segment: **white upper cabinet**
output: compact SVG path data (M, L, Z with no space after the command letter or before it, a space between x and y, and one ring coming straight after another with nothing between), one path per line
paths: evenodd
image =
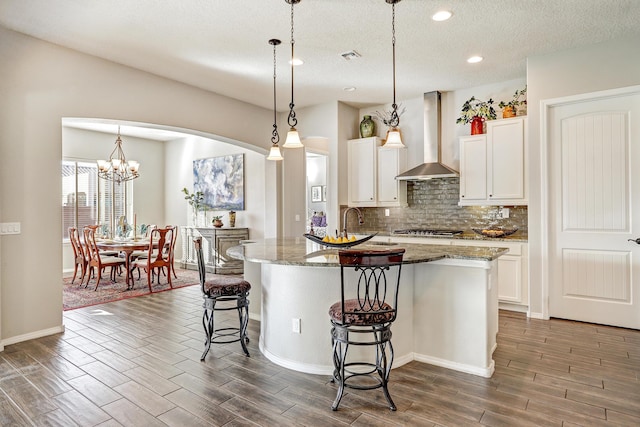
M407 162L407 148L392 148L378 147L377 165L378 199L378 206L407 206L406 195L406 181L397 180L396 176L405 171Z
M526 178L527 161L526 146L526 117L490 121L486 123L487 133L482 135L465 136L460 138L460 205L526 205L528 201Z
M394 178L406 169L406 149L394 149L381 147L382 139L375 137L348 140L348 206L371 207L383 206L388 207L406 206L406 182L399 181Z

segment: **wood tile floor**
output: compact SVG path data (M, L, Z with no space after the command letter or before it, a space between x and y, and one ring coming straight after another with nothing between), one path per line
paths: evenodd
M336 389L327 376L307 375L281 368L266 360L257 349L259 323L250 321L250 359L242 355L239 344L213 347L205 363L199 361L203 343L199 287L192 287L65 312L66 333L7 346L0 356L0 425L81 426L210 426L341 426L397 426L640 426L640 331L558 320L527 320L522 314L500 312L499 346L494 355L497 367L492 378L486 379L416 362L392 370L390 390L399 410L390 413L379 390L345 394L339 412L329 410ZM235 319L228 316L227 321L234 325Z

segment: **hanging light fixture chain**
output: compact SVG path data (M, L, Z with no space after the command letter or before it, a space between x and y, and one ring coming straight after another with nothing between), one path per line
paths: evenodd
M276 99L276 45L280 44L280 40L274 39L269 41L273 46L273 100L274 120L271 141L273 145L277 145L279 142L279 135L277 127Z
M294 110L295 105L294 102L294 47L295 43L294 36L294 5L296 2L292 0L290 3L291 5L291 12L290 16L291 24L291 42L290 40L291 48L291 101L289 105L290 110L288 118L288 123L290 127L294 127L297 125L297 121L296 114Z
M392 49L393 71L393 101L390 122L391 127L397 127L399 124L399 116L397 111L396 96L396 48L395 25L395 1L392 4Z

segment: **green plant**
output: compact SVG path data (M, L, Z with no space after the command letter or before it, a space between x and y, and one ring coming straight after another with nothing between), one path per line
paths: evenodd
M493 107L493 102L492 98L487 101L481 101L473 96L463 104L460 117L456 121L456 123L468 124L476 117L482 118L486 120L493 120L497 118L496 113Z
M195 213L204 208L206 209L206 205L204 203L204 193L199 191L194 193L190 193L186 187L181 190L185 194L185 198L192 207Z
M516 90L511 101L507 102L502 101L497 105L503 109L506 107L512 107L515 111L519 106L527 104L526 96L527 90L527 85L520 91ZM526 97L523 99L521 98Z
M222 218L222 216L221 215L217 215L212 217L212 221L214 221L221 220Z

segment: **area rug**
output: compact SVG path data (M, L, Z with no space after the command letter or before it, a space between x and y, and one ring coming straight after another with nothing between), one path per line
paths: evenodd
M84 284L80 285L78 277L72 285L71 282L72 276L63 278L63 308L65 311L139 296L149 294L149 290L145 273L143 272L139 281L137 278L137 273L134 273L134 285L132 290L128 290L123 276L118 277L115 283L110 280L109 275L109 271L107 269L101 280L97 290L95 291L95 281L93 278L86 289ZM176 269L176 274L178 278L172 277L172 285L174 289L194 285L199 285L198 271L194 270L190 270ZM156 282L152 283L153 293L171 290L168 284L165 276L161 276L160 285Z

